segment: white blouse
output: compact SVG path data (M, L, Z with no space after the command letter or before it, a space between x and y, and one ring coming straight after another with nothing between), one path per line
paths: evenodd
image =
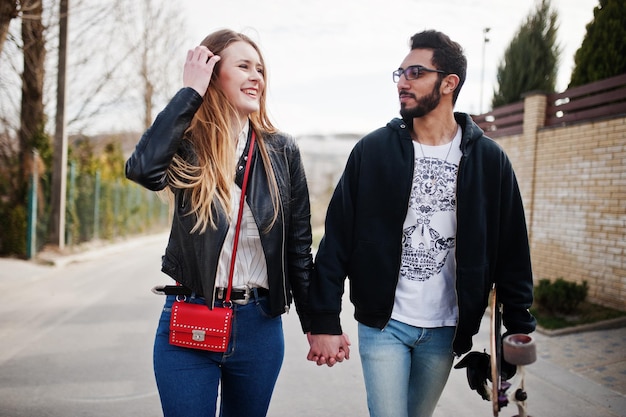
M233 277L233 288L241 288L245 286L268 288L267 268L258 228L248 205L244 200L244 207L242 215L237 253ZM232 219L219 257L216 281L216 287L227 287L234 240L235 230L241 195L241 189L233 182L231 191ZM236 161L240 158L245 149L249 130L249 123L247 123L239 135L236 150ZM245 169L244 165L241 169Z

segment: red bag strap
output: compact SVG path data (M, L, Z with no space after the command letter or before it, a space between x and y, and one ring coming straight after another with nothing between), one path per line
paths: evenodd
M233 246L233 252L230 265L228 285L224 303L229 303L231 294L235 262L239 238L240 227L245 201L245 197L249 175L249 173L256 136L254 130L252 132L249 149L247 157L246 164L241 192L240 202L239 206Z

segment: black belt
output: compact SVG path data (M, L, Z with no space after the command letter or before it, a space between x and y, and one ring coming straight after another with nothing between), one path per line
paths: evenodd
M251 288L239 289L232 288L230 298L232 302L242 301L247 301L251 299L269 296L269 290L265 288L259 287L255 287ZM218 287L215 291L215 301L221 301L225 300L226 296L227 288L222 287Z
M269 296L269 290L261 287L253 287L255 288L235 289L236 288L231 289L231 301L245 301L251 298L256 291L256 297L265 297ZM163 285L154 287L151 291L157 294L164 295L191 296L193 292L187 287L180 285ZM215 301L222 301L225 299L227 288L219 287L215 291ZM196 296L201 297L204 295L196 293Z

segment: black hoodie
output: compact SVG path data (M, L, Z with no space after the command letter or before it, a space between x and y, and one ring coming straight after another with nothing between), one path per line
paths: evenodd
M332 197L326 217L325 232L317 253L309 294L312 334L341 334L340 313L345 277L350 279L350 298L355 307L355 317L361 324L383 329L391 316L401 263L403 223L407 212L414 167L414 149L410 135L410 128L402 119L393 119L385 126L365 136L355 146ZM508 333L531 333L537 324L529 311L533 299L530 254L524 211L516 178L510 161L499 145L485 135L466 113L455 113L455 119L462 129L461 149L462 153L457 180L456 286L459 317L453 348L456 355L460 355L472 349L472 335L477 333L488 302L488 296L493 284L497 284L499 300L503 303L503 321Z

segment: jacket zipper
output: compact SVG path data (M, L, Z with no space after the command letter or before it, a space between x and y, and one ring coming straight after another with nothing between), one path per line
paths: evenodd
M281 212L282 234L281 257L281 268L283 284L284 310L288 314L290 309L288 301L287 290L287 286L285 268L285 250L286 246L285 231L285 213L282 199L279 197L280 203ZM284 153L286 167L289 167L289 162L286 153ZM291 180L289 183L291 184Z
M462 155L459 164L457 175L456 184L457 217L457 232L458 230L458 215L459 191L459 180L461 173L465 157L465 153L463 148L461 149ZM455 295L456 299L457 311L460 316L460 309L458 291L458 275L457 271L458 267L458 252L455 248L455 281L454 285ZM458 333L459 323L460 317L457 318L457 324L455 327L453 338L453 345ZM453 351L453 355L458 358L462 355L454 352L454 345L452 347ZM463 143L463 137L460 142ZM455 246L458 247L458 246L455 242Z

